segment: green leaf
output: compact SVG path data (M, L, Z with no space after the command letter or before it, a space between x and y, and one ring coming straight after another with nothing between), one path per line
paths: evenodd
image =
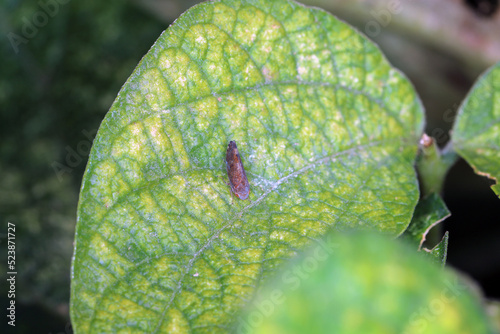
M260 294L250 303L251 307L239 317L238 333L271 333L275 334L286 333L381 333L385 334L414 333L458 334L463 333L493 333L491 325L479 302L465 283L451 271L442 269L420 256L408 245L375 234L357 233L335 233L289 264L286 268L261 290Z
M424 247L423 250L424 250L424 254L428 254L431 259L432 260L442 266L445 266L447 258L447 253L449 238L449 233L447 230L443 236L442 240L433 248L430 250Z
M500 186L497 181L500 175L500 63L497 63L478 79L459 109L452 134L452 140L454 148L474 169L477 173L488 177L496 182L492 187L496 194L500 196Z
M101 125L93 146L81 190L73 267L71 302L72 324L77 333L114 332L125 330L140 332L226 332L235 312L253 295L255 290L280 264L332 228L376 229L397 236L407 227L418 198L418 190L413 165L423 125L421 105L410 83L388 63L376 46L345 24L323 11L304 7L290 1L226 1L203 3L189 10L162 34L123 87ZM231 197L224 159L229 140L236 140L250 184L250 198L244 201Z
M419 251L421 249L427 235L432 228L450 216L450 213L445 204L439 195L435 193L431 193L430 195L420 200L416 207L410 224L405 232L403 233L402 238L406 239L418 246Z

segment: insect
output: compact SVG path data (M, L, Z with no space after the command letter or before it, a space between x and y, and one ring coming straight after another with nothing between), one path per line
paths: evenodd
M231 190L239 199L244 200L248 198L250 189L249 184L239 153L237 146L235 141L230 141L227 149L226 156L226 166L228 174Z

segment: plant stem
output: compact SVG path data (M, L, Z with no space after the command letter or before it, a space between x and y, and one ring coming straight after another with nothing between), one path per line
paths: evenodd
M417 159L417 168L419 173L421 184L422 198L432 193L440 194L444 183L445 177L448 171L458 159L458 156L454 150L451 142L441 151L433 139L425 134L422 137L420 144L420 153Z

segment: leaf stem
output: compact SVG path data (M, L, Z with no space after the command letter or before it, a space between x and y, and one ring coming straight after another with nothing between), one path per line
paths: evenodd
M419 154L417 158L417 169L420 177L422 196L424 197L432 193L440 194L444 183L445 177L448 171L455 163L458 159L458 156L454 150L451 141L441 150L438 147L434 139L426 134L423 135L420 141L420 147Z

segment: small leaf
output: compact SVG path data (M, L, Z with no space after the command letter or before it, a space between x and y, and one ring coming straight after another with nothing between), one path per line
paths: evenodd
M457 117L452 134L452 139L454 148L474 169L477 173L488 177L496 182L492 187L496 194L500 196L500 186L497 181L500 175L500 63L497 63L478 79L459 109Z
M428 249L424 247L423 249L426 254L428 254L433 261L441 265L441 266L445 266L447 258L447 254L449 238L449 233L450 232L446 231L441 241L431 250Z
M394 334L407 333L446 334L473 333L478 334L493 333L492 326L478 300L469 289L466 283L461 281L455 273L447 269L443 270L420 256L408 245L375 234L357 233L337 234L327 236L326 241L314 246L306 253L293 261L268 284L264 287L248 308L239 318L238 333L252 334L309 333L373 333Z
M99 129L83 181L79 205L71 295L72 324L77 333L118 332L123 329L138 332L227 332L236 312L254 293L256 288L283 262L331 229L361 228L378 230L397 236L407 227L418 198L418 190L413 165L423 125L421 105L410 83L388 63L376 47L350 27L321 10L307 8L290 1L245 1L227 0L203 3L189 10L162 34L123 87ZM235 140L250 184L250 199L242 201L231 197L224 158L229 140Z
M402 237L417 245L419 250L421 249L427 235L432 228L450 216L450 213L445 204L439 195L435 193L432 193L428 196L421 199L417 205L412 219L407 229L403 234Z

